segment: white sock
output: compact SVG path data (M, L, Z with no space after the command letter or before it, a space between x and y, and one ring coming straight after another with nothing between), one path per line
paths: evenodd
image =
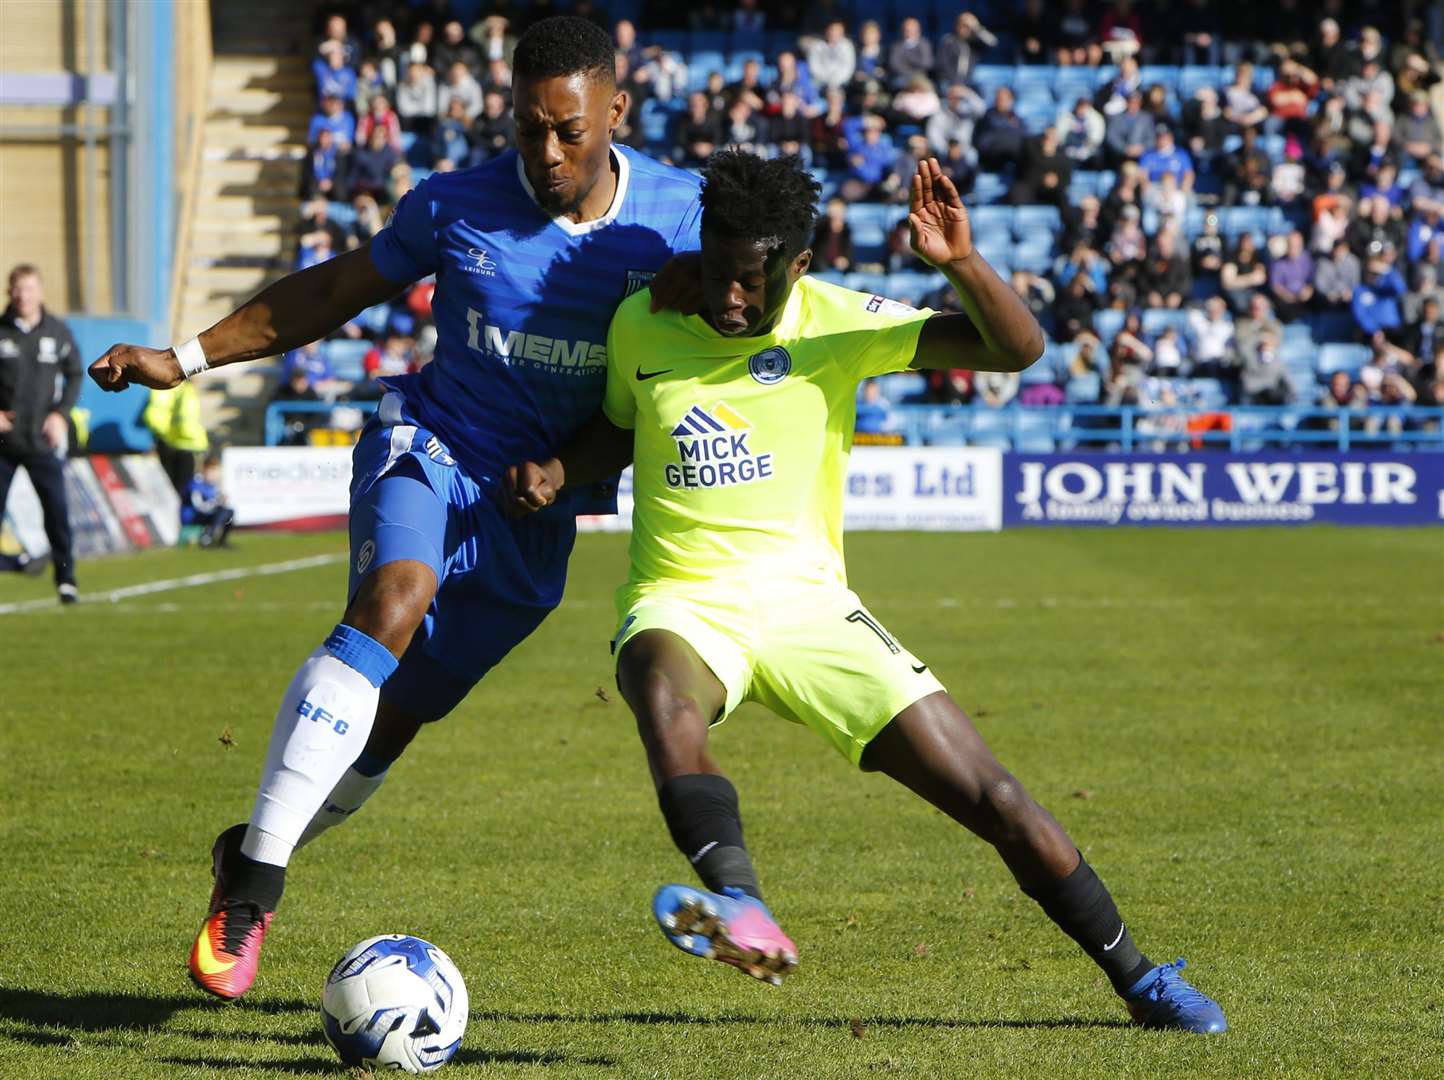
M309 823L295 846L303 847L327 830L346 821L379 789L387 774L386 770L374 775L365 775L352 766L331 791L322 807Z
M373 724L379 700L379 689L366 676L320 647L301 666L285 694L275 722L257 796L241 850L249 858L284 867L305 830L364 747Z

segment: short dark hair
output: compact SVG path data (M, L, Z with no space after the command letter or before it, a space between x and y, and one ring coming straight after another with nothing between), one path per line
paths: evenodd
M804 249L811 239L816 221L820 186L796 154L768 160L735 147L714 153L704 170L701 198L703 209L702 228L726 236L766 243L790 259Z
M13 267L9 273L7 285L12 288L18 280L24 277L33 277L43 280L40 271L37 266L27 263L20 263Z
M612 42L604 30L588 20L576 16L560 15L540 20L525 31L517 42L513 56L513 71L516 76L534 79L543 79L584 74L610 82L615 79L615 54Z

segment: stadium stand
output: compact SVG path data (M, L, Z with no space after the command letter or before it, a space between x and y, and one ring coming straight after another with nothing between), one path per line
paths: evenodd
M1202 410L1226 411L1230 420L1177 446L1248 446L1366 438L1402 445L1442 445L1444 324L1422 323L1427 300L1444 300L1438 273L1444 257L1444 97L1438 46L1444 23L1436 4L1336 4L1344 35L1334 44L1322 17L1297 4L1259 21L1240 5L1213 4L1226 33L1204 47L1189 30L1187 5L1138 6L1141 35L1112 20L1109 39L1100 32L1113 3L1088 4L1092 36L1038 40L1015 0L971 3L974 25L944 0L782 5L676 7L646 1L502 6L475 0L422 4L369 5L316 7L313 67L318 105L307 144L295 265L310 265L369 237L392 202L426 175L483 161L511 146L508 56L530 19L566 7L614 31L620 80L634 104L618 138L659 158L698 168L712 146L742 142L764 153L800 152L830 195L843 197L846 229L819 275L856 289L948 310L950 291L907 248L905 196L917 153L936 154L966 197L977 250L1026 297L1051 335L1046 356L1020 380L979 393L977 379L894 377L882 385L901 435L917 443L995 445L1035 450L1170 442L1147 437ZM395 304L371 310L322 347L327 401L374 399L372 376L427 362L429 286L419 285ZM903 18L919 18L935 61L924 72L896 45ZM286 400L271 409L325 412L325 403ZM1229 308L1200 322L1208 298L1223 295ZM1250 313L1255 294L1270 300L1269 316ZM1076 278L1083 290L1055 307Z

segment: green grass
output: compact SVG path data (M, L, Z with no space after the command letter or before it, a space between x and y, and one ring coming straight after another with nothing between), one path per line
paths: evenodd
M1002 758L1064 823L1112 889L1141 946L1159 961L1186 954L1197 983L1224 1003L1233 1030L1215 1039L1135 1031L1093 966L1024 898L990 850L883 778L858 774L810 733L748 706L715 733L714 748L740 788L750 841L772 905L801 948L802 968L780 991L671 950L647 915L652 889L687 872L662 827L629 716L610 685L611 592L625 565L622 537L583 537L566 603L450 720L424 733L371 806L296 859L255 991L240 1005L219 1005L190 988L182 964L209 892L208 847L219 828L247 816L276 701L298 662L336 621L344 565L168 592L117 603L0 616L0 1078L291 1077L342 1073L321 1037L315 1005L328 966L355 941L379 932L418 932L445 947L467 976L473 1013L454 1076L593 1077L1440 1076L1444 1069L1444 877L1440 874L1444 559L1440 531L1313 530L1043 532L967 536L857 535L848 540L853 582L875 612L943 677ZM84 564L81 584L92 593L140 581L340 550L339 536L243 537L236 553L170 552ZM0 582L0 603L48 594L46 581Z

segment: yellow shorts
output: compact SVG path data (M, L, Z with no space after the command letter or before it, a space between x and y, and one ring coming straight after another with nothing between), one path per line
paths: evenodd
M653 582L623 586L616 595L620 622L613 644L614 655L635 635L645 630L667 630L683 638L709 667L726 689L726 703L717 723L746 700L759 703L785 719L811 727L856 765L868 743L893 717L921 698L945 689L927 666L902 646L865 608L855 593L840 584L807 584L768 582Z

